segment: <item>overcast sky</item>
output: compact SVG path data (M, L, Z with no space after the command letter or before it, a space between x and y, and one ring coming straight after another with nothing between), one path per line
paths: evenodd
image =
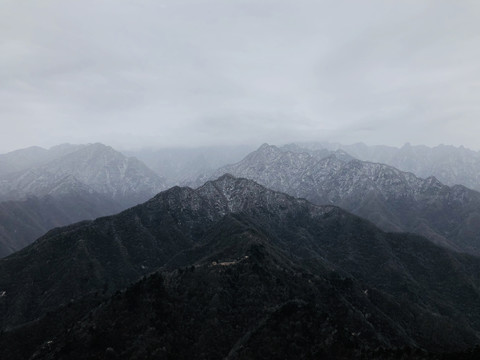
M349 143L361 141L371 144L455 144L480 150L480 2L464 0L377 0L324 1L287 0L0 0L0 153L35 144L46 147L65 142L82 143L99 141L122 149L144 145L161 147L202 145L280 143L302 140L328 140Z

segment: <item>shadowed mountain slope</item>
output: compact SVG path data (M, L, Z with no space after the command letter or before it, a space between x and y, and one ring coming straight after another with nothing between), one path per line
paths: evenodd
M480 259L436 246L424 238L406 234L383 233L371 223L332 206L319 206L267 189L252 181L226 175L195 190L176 187L159 194L149 201L119 214L54 230L27 248L0 261L0 304L3 333L0 346L12 359L35 353L35 359L58 359L95 358L108 355L124 358L192 358L249 358L253 352L261 355L259 344L263 343L273 352L282 337L296 344L284 357L294 359L297 352L304 359L331 353L334 358L357 358L373 349L404 347L440 351L461 350L477 344L480 327ZM159 269L155 275L120 293L114 292ZM11 348L23 340L21 350ZM28 342L25 334L36 333Z
M51 229L81 221L116 213L124 209L121 205L105 196L87 191L81 191L77 188L75 192L57 196L31 197L25 200L0 202L0 257L6 256L28 245Z

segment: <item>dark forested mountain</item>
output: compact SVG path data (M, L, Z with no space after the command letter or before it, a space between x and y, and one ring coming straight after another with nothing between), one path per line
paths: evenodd
M80 186L73 191L68 193L38 197L30 197L24 200L0 202L0 257L6 256L28 245L51 229L85 220L116 213L124 209L120 204L103 195L83 190Z
M165 182L136 158L128 158L110 147L100 144L90 145L62 145L47 150L40 148L31 148L3 155L3 159L23 170L10 172L0 178L0 242L0 256L4 256L25 246L55 226L62 226L85 219L93 219L100 216L109 215L146 200L165 188Z
M362 143L347 145L323 143L310 143L308 144L301 144L300 147L316 150L327 149L331 150L342 149L353 156L361 160L383 163L393 166L401 170L411 172L420 177L424 178L434 176L443 183L450 186L460 184L476 190L480 190L480 152L473 151L462 146L460 147L441 145L435 147L419 146L413 146L407 143L403 147L399 148L387 146L368 146Z
M410 173L400 171L388 165L351 159L340 150L335 152L313 151L290 151L290 147L282 149L265 144L238 163L221 168L211 177L213 178L225 172L254 180L270 188L290 194L296 197L303 197L317 204L334 204L372 221L383 229L389 231L404 231L422 234L437 243L458 250L480 255L480 193L459 185L447 187L433 177L422 179Z
M251 181L226 175L195 190L176 187L159 194L149 201L116 215L53 230L30 246L0 261L0 322L4 331L0 336L0 356L4 359L83 359L112 358L181 359L362 358L398 358L400 347L414 358L427 358L422 349L433 351L461 350L478 344L480 325L480 259L439 247L424 238L413 235L384 233L372 224L333 206L319 206L265 188Z

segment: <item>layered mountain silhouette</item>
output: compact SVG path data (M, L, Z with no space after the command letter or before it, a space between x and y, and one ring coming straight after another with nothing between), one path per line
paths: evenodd
M85 219L90 219L115 213L146 200L165 188L165 181L135 158L128 158L111 148L102 144L92 144L90 145L61 145L48 150L40 148L30 148L3 155L0 160L16 165L16 171L5 171L0 180L0 240L0 256L4 256L23 247L54 227L62 226Z
M88 145L61 144L47 149L41 147L35 146L17 150L4 154L0 154L0 178L8 174L24 170L44 164L78 150Z
M420 234L437 243L459 251L480 255L480 193L460 185L446 186L433 177L422 179L387 165L353 159L340 150L334 151L302 151L297 147L280 148L265 144L236 164L226 166L216 171L212 178L226 172L238 176L252 179L272 189L284 192L296 197L302 197L317 204L335 204L371 221L386 231L412 232Z
M26 248L0 261L0 322L3 332L0 338L0 357L8 359L176 358L232 359L267 358L350 358L398 358L397 350L407 351L411 358L425 358L425 351L441 352L463 350L480 342L480 258L451 251L417 235L384 233L371 223L334 206L320 206L266 188L250 180L225 175L196 189L175 187L159 194L147 202L118 214L53 230Z
M108 196L122 204L129 206L142 202L166 187L163 180L151 170L138 160L134 158L129 158L111 148L99 143L81 146L78 150L66 154L38 166L32 166L19 172L11 173L3 177L0 182L0 198L6 200L14 200L21 199L29 195L34 196L52 195L61 192L70 192L73 180L89 188L93 192Z
M106 196L86 191L79 187L74 191L66 194L50 195L39 197L30 197L24 200L0 202L0 257L6 256L26 246L51 229L84 220L116 213L125 208Z
M324 150L334 150L341 149L361 160L383 163L393 166L403 171L411 172L420 177L424 178L434 176L443 183L450 186L460 184L476 190L480 192L480 152L471 150L462 146L458 147L446 145L441 145L434 147L430 147L422 145L415 146L408 143L399 148L390 146L379 145L375 146L368 146L362 143L350 145L346 145L331 143L307 143L296 145L313 151Z

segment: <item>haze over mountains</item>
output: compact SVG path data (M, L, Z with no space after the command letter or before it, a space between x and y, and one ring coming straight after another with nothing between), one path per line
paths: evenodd
M25 170L29 168L41 165L80 149L86 145L61 144L47 149L38 146L34 146L24 149L20 149L4 154L0 154L0 174L2 177L7 174Z
M87 187L90 191L109 196L123 205L128 206L144 201L165 187L163 180L151 170L135 158L129 158L109 147L98 143L84 146L68 145L63 146L68 150L59 153L55 147L50 150L41 150L37 153L37 148L25 149L27 160L22 163L19 171L11 172L4 172L0 181L0 198L7 200L15 200L24 198L30 195L37 196L50 195L69 191L81 184ZM4 156L10 162L17 162L17 158L24 154L21 150Z
M212 171L209 164L240 156L241 151L222 154L210 161L186 161L192 152L173 153L159 160L165 164L179 156L179 163L169 165L172 178L163 179L136 158L128 158L104 144L65 145L48 150L31 148L1 156L3 168L0 192L5 200L0 203L0 238L5 256L18 248L25 248L0 260L0 355L2 359L192 358L219 359L281 358L390 359L440 359L438 352L469 351L480 341L480 193L461 185L446 186L434 177L422 178L384 164L359 160L343 149L314 148L291 144L280 147L265 144L238 162ZM176 186L158 193L169 183L187 182L197 189ZM104 217L145 200L149 200L114 215ZM207 169L211 174L197 175Z
M296 196L305 198L317 204L334 204L372 221L383 229L389 231L418 233L437 243L458 250L480 255L480 194L461 185L445 186L434 177L423 179L409 173L400 171L388 165L357 160L350 157L341 150L333 152L324 150L309 151L296 147L288 146L281 148L265 144L238 163L220 168L210 177L214 178L224 173L252 179L270 188Z
M339 359L381 354L380 349L407 347L413 350L448 351L464 349L477 343L480 324L480 259L448 250L417 236L385 233L370 223L333 206L319 206L268 189L252 181L226 175L197 189L175 187L159 194L149 201L116 215L54 230L23 250L0 261L0 287L4 292L0 300L0 322L4 331L0 339L1 357L7 359L33 358L38 359L90 359L113 355L123 358L202 358L217 359L270 358L281 351L288 358L328 355ZM114 292L157 270L154 275L111 297Z
M256 150L254 146L242 145L244 146L227 146L207 147L185 148L144 149L126 151L125 154L135 157L142 161L151 169L164 178L169 186L187 183L205 173L210 173L218 168L227 164L234 163L240 160L253 150Z
M169 185L182 184L197 186L226 172L252 179L272 188L322 204L333 203L371 220L385 230L416 232L453 249L478 254L479 233L478 194L460 186L453 186L451 190L431 177L428 182L384 165L359 162L348 151L360 156L401 158L393 155L395 148L369 147L361 145L342 146L335 144L287 144L279 148L264 146L235 165L212 170L217 165L240 159L248 147L201 148L197 155L194 149L172 149L135 151L153 166L156 173L134 158L129 158L103 144L81 145L59 145L48 150L36 147L19 150L0 156L0 196L2 200L0 216L0 256L4 256L23 247L53 227L114 213L146 200ZM438 153L439 149L444 149L446 159L457 159L459 153L477 154L469 150L451 147L422 148L423 153ZM464 162L454 161L458 173L476 172ZM423 169L418 156L410 156L410 162ZM465 176L465 183L473 183L475 178Z
M447 185L451 185L461 184L476 190L480 190L480 152L471 150L462 146L458 147L444 145L440 145L435 147L429 147L421 145L413 146L408 143L400 148L388 146L370 146L360 143L349 145L345 145L334 143L322 143L300 143L299 146L304 149L318 150L321 149L335 150L342 149L357 159L387 164L397 168L401 170L411 172L420 177L426 177L435 176L438 180Z
M26 1L0 0L0 154L0 200L0 360L480 360L480 70L480 1L289 0L204 0Z
M166 187L164 180L135 158L128 158L111 148L102 144L80 145L67 145L54 147L48 150L36 147L20 150L0 156L0 160L4 166L0 170L0 244L0 256L4 256L27 245L51 228L115 213L148 199Z

